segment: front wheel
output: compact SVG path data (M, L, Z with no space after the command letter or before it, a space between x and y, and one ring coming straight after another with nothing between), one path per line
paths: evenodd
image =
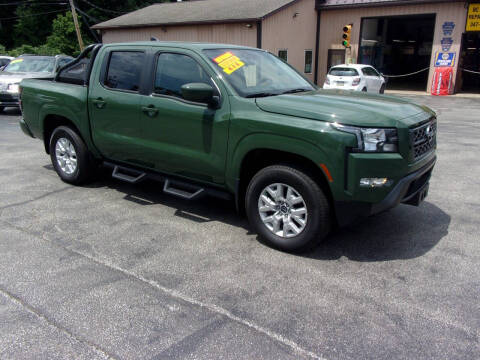
M246 208L249 221L256 232L271 245L282 250L288 251L301 250L311 247L321 241L328 233L330 226L329 204L321 188L310 176L298 169L285 165L274 165L262 169L254 176L249 185L246 194Z
M84 183L90 178L92 167L92 162L87 148L84 142L76 132L70 128L65 126L60 126L53 131L50 141L50 153L52 164L59 177L65 182L77 185Z

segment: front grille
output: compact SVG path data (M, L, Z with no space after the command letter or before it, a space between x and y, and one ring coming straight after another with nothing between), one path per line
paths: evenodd
M413 150L413 154L414 160L417 160L429 153L435 149L436 145L437 123L434 117L427 122L417 127L410 130L410 134L411 146Z

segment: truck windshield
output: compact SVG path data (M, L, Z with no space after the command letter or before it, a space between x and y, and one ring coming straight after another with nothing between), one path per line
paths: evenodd
M15 73L20 72L42 72L49 73L54 71L54 66L55 60L50 57L25 57L12 60L9 64L3 71Z
M291 67L275 56L267 52L259 50L241 49L209 49L203 51L218 69L219 69L226 80L237 92L241 97L259 97L314 90L313 86Z

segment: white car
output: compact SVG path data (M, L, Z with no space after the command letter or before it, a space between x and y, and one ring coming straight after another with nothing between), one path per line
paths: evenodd
M5 56L1 56L0 54L0 71L2 71L5 66L9 64L12 59L14 59L13 57Z
M338 89L358 91L370 92L383 94L385 89L385 78L376 70L371 65L355 64L343 64L331 67L327 75L323 88L326 89Z

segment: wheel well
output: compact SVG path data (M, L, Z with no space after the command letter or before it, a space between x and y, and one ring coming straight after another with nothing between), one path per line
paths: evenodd
M77 128L72 121L65 117L57 115L47 115L44 120L43 137L46 154L50 154L49 145L51 136L53 132L57 127L62 126L67 126L74 130L81 138L81 133L80 133Z
M324 192L329 202L330 206L334 203L331 191L324 173L314 162L307 158L300 155L276 150L264 149L258 149L250 152L243 158L240 173L240 182L238 188L237 200L239 212L244 213L245 209L245 200L246 190L253 176L260 170L268 166L282 164L289 165L299 169L311 176L318 184Z

